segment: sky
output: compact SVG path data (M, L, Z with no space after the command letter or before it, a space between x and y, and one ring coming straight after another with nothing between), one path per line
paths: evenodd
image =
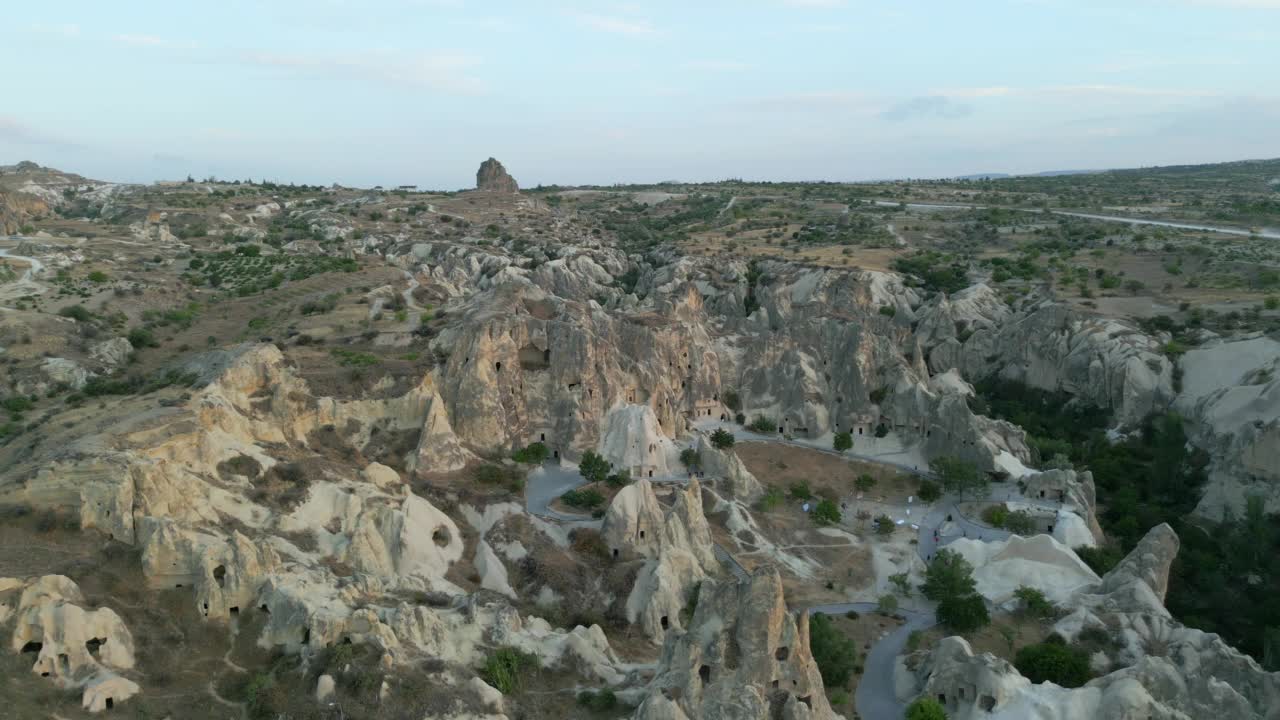
M68 1L9 4L0 23L0 165L27 160L100 179L139 182L195 176L363 186L412 184L435 189L468 188L482 159L497 156L523 186L722 180L851 180L1180 164L1280 156L1280 0L704 0L613 2L574 0L226 0L212 2Z

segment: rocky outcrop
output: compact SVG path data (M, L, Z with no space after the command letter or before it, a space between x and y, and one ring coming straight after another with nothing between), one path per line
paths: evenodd
M128 339L122 337L118 337L96 343L90 347L90 358L97 363L104 369L111 370L122 367L127 363L134 349Z
M1131 612L1165 613L1163 605L1167 591L1170 569L1179 550L1180 542L1176 534L1166 522L1150 530L1133 550L1104 577L1098 594L1110 596L1111 606Z
M745 503L753 503L763 492L763 487L732 449L720 450L713 445L708 434L699 432L697 436L695 448L698 454L698 466L708 477L725 479L730 491L735 498Z
M961 554L974 568L973 575L978 593L996 605L1017 606L1013 595L1019 587L1026 586L1038 589L1053 603L1066 603L1081 589L1095 585L1099 580L1098 576L1066 546L1047 535L1039 534L1026 538L1014 535L1004 540L991 542L968 539L959 539L947 545L948 549Z
M663 514L650 483L642 478L618 493L606 514L602 533L612 555L621 560L637 556L645 558L626 600L625 611L628 621L640 624L648 636L659 643L670 630L683 628L681 614L701 582L718 574L720 569L701 501L701 488L696 480L691 479L686 487L676 492L671 509Z
M1220 637L1182 626L1172 619L1163 605L1170 569L1178 549L1178 538L1168 525L1155 526L1123 561L1097 583L1082 589L1062 605L1074 610L1056 623L1055 630L1071 642L1086 628L1096 628L1117 641L1115 650L1093 657L1093 665L1111 671L1074 690L1048 683L1033 685L1008 663L989 654L976 655L962 638L947 638L917 664L913 675L902 684L944 702L949 717L965 720L981 718L1038 720L1164 718L1175 720L1228 717L1250 720L1273 720L1280 703L1280 673L1266 672L1251 658L1226 645Z
M1174 398L1172 365L1160 350L1160 342L1131 326L1116 320L1085 317L1062 305L1047 301L999 323L976 316L964 331L950 338L938 329L947 323L936 319L924 328L922 343L934 372L958 367L967 379L976 380L993 375L1045 390L1066 392L1089 404L1111 409L1120 425L1135 425L1152 412L1167 408ZM933 308L922 311L922 316L949 318L954 309L941 297ZM998 311L986 310L997 317Z
M663 434L656 415L649 406L630 404L617 407L610 411L606 417L599 449L600 454L618 469L628 471L634 478L661 477L673 474L678 466L678 450L673 442Z
M518 187L514 178L508 174L503 164L491 157L481 164L477 172L476 185L476 190L501 193L518 193Z
M1022 494L1033 503L1057 503L1056 518L1052 533L1055 539L1071 547L1096 545L1104 540L1104 534L1097 519L1096 498L1096 488L1091 471L1077 472L1071 469L1052 469L1043 472L1024 475L1019 482Z
M809 648L808 614L789 613L784 601L781 581L775 569L765 568L741 583L704 582L687 631L676 630L668 635L655 674L634 717L638 720L692 720L698 718L721 718L739 720L797 720L813 718L832 720L839 717L827 703L821 676Z
M1212 459L1207 486L1195 513L1217 521L1228 511L1238 516L1243 514L1247 497L1262 497L1267 513L1280 512L1280 342L1264 335L1231 342L1219 342L1189 351L1179 360L1183 373L1183 390L1176 403L1177 410L1189 420L1185 426L1193 442L1208 451Z
M651 557L657 553L662 529L665 524L665 515L648 480L641 479L621 489L614 497L606 511L600 533L614 557L644 556Z
M78 586L66 576L49 575L24 581L0 577L0 623L13 622L11 650L34 658L33 672L66 688L83 689L82 706L93 713L105 709L108 705L124 701L139 691L138 684L117 674L133 668L136 659L132 637L119 616L110 608L84 609L85 600Z

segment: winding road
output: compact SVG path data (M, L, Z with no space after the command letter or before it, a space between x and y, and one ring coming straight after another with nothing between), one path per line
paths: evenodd
M866 655L863 674L855 694L855 708L863 720L899 720L906 708L897 698L894 677L897 656L901 655L911 634L934 626L936 621L931 602L921 599L921 609L899 609L897 614L906 620L904 624L879 639ZM1011 533L970 521L960 511L958 497L947 494L925 512L918 524L918 554L927 563L938 548L965 537L987 541L1005 540ZM530 472L526 484L526 510L532 514L582 527L600 527L601 521L584 516L561 513L551 508L549 504L563 493L586 484L575 466L548 463ZM706 431L722 428L732 432L737 442L767 442L785 444L849 459L877 463L923 478L932 478L932 474L911 465L872 455L849 452L842 453L808 442L771 435L761 435L731 423L707 420L695 423L696 428ZM840 615L852 610L861 613L878 611L876 603L857 602L815 605L807 609L810 614ZM716 543L714 552L723 565L740 581L749 575L728 550ZM986 499L998 501L1013 499L1013 485L993 484ZM654 483L685 483L687 475L647 478ZM1018 497L1019 502L1055 510L1059 504ZM936 532L949 522L951 533L934 538Z
M0 287L0 301L9 301L35 294L43 294L47 288L33 278L46 268L43 263L34 258L14 254L7 250L0 247L0 258L8 258L25 262L27 266L19 278L12 282ZM10 238L20 242L26 239L17 235ZM12 311L12 308L2 307L3 310Z
M1220 233L1224 234L1247 237L1257 236L1263 238L1280 240L1280 230L1265 228L1254 231L1244 229L1160 220L1155 220L1060 210L1048 210L1054 215L1134 225L1152 226ZM904 206L911 208L946 210L1000 209L1039 214L1045 211L1036 209L956 204L905 203L876 200L875 205L885 207L897 207Z

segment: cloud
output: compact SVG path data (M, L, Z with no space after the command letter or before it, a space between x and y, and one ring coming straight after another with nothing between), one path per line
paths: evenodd
M647 19L636 19L581 13L574 16L580 24L591 29L602 32L635 36L652 35L655 31L653 26Z
M71 149L83 147L81 145L46 133L36 129L12 116L0 115L0 142L8 142L18 145L59 147Z
M1155 98L1159 97L1176 98L1207 98L1219 96L1219 91L1198 89L1176 88L1161 88L1104 84L1075 84L1022 88L1001 86L949 88L934 91L933 95L949 98L960 98L973 99L997 97L1079 97L1094 96Z
M969 105L957 102L944 95L930 95L920 96L899 101L880 113L881 118L894 122L900 122L922 117L930 117L946 119L954 119L971 115L972 109Z
M252 51L241 54L241 61L251 65L295 70L305 72L340 73L399 86L416 86L458 94L474 95L483 93L483 83L468 73L480 61L471 55L448 53L407 54L376 51L336 54L282 54Z
M70 23L66 24L49 24L37 23L30 26L30 30L36 33L57 35L69 38L79 37L81 33L81 29L79 25Z

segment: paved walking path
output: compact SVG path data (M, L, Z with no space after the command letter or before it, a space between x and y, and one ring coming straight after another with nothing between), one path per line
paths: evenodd
M934 604L920 597L916 609L900 609L897 614L905 618L905 623L876 642L863 660L864 671L855 694L855 707L862 720L899 720L906 709L895 693L894 672L897 658L903 651L912 632L935 626ZM927 509L918 521L918 554L927 564L938 549L962 537L994 542L1007 539L1011 533L971 521L960 512L958 496L947 494L931 506L913 505L914 510ZM586 527L599 527L601 523L584 515L571 515L554 511L549 504L565 492L586 484L575 466L548 464L531 472L526 485L526 508L530 513ZM722 428L733 433L736 442L767 442L792 445L849 459L882 464L922 478L934 478L927 469L870 454L849 451L842 453L817 445L814 441L790 439L776 435L758 434L732 423L717 421L699 421L694 426L708 432ZM1060 504L1021 497L1010 483L993 483L984 500L999 502L1010 500L1056 510ZM862 602L815 605L807 609L812 614L844 614L851 610L861 613L878 611L878 604ZM716 543L714 551L718 559L740 581L750 575L725 548ZM685 483L689 477L683 475L647 478L654 483ZM941 530L949 522L953 530L942 536ZM905 452L897 451L888 455L901 456Z

